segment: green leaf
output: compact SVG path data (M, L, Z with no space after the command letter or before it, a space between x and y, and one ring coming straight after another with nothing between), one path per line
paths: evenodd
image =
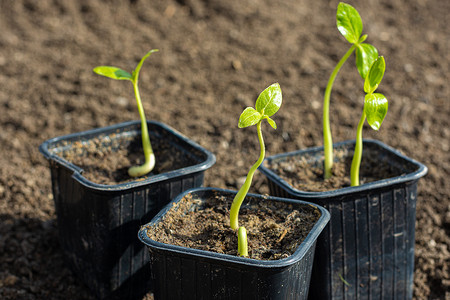
M262 118L262 115L252 107L247 107L242 113L240 116L238 126L239 128L243 128L257 124Z
M377 93L372 94L368 94L365 96L364 109L369 125L375 130L379 130L380 127L387 113L388 107L388 102L386 98L383 94Z
M378 56L378 52L376 48L370 44L364 43L363 44L359 44L357 48L356 49L356 65L359 73L362 78L365 79L369 71L371 66Z
M369 71L365 79L364 87L364 91L368 94L370 94L374 92L377 88L381 81L384 75L385 69L385 61L383 56L379 56L371 66Z
M132 80L132 75L129 73L121 69L116 67L106 66L99 66L93 69L93 70L96 74L110 78L118 80Z
M277 126L274 120L269 117L265 116L265 118L271 126L272 128L277 129Z
M261 114L269 117L275 114L279 109L281 105L282 101L282 94L280 86L278 83L274 83L263 91L259 96L256 101L256 110Z
M358 42L362 32L363 26L361 18L359 14L355 8L348 4L340 2L337 9L336 20L337 27L340 32L350 43L354 44Z
M358 44L361 44L362 43L367 39L368 35L366 34L362 36L361 36L358 42Z

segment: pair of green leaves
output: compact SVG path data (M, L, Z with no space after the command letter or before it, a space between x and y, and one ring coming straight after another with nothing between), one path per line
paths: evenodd
M243 128L254 125L258 123L263 119L267 119L268 123L275 129L277 128L276 124L274 120L270 118L273 115L278 111L281 105L282 101L282 94L280 86L278 83L274 83L264 90L257 98L255 108L249 107L244 110L240 116L238 126L239 128Z
M145 55L142 58L138 64L135 69L131 74L128 72L119 68L110 66L101 66L97 67L93 70L96 74L117 80L128 80L133 81L131 82L137 81L139 73L144 61L153 53L159 51L158 49L152 49Z
M379 93L374 93L381 81L385 71L385 62L382 56L379 57L377 49L372 45L364 42L368 35L361 36L363 28L361 17L355 8L348 4L340 2L337 9L336 20L337 27L341 34L351 43L356 47L356 66L361 77L365 79L364 86L364 90L366 93L364 105L364 109L369 125L375 130L379 129L387 112L388 104L386 97Z
M360 76L364 79L369 71L370 67L377 58L378 56L378 50L372 45L367 43L363 43L367 36L367 35L361 36L363 28L362 20L358 12L355 8L348 4L340 2L337 9L336 20L337 27L340 32L347 40L356 47L356 65Z
M385 69L385 59L381 56L379 56L372 65L366 78L365 77L364 90L366 94L364 102L364 111L366 115L369 125L375 130L379 130L380 127L387 113L388 107L388 102L386 98L383 94L378 93L374 93L381 81L384 75Z

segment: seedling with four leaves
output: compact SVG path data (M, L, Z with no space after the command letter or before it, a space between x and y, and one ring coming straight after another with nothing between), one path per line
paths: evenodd
M139 177L147 174L151 172L155 165L155 156L152 148L148 131L148 127L139 91L138 84L139 72L145 60L153 53L159 51L156 49L152 49L146 54L142 58L131 74L119 68L110 66L97 66L93 71L98 74L103 76L117 80L129 80L133 84L134 92L141 121L141 133L142 145L145 158L145 162L140 166L133 166L128 169L128 174L132 177Z
M352 45L338 63L331 74L324 94L323 119L324 157L325 155L324 168L324 179L332 177L333 157L333 144L332 140L329 115L330 99L331 92L336 76L343 65L354 51L356 55L356 66L361 77L365 80L371 66L378 57L378 52L375 47L367 43L362 43L366 40L367 35L361 36L363 28L362 20L357 10L350 5L340 2L337 9L336 20L337 27L340 32Z
M258 138L260 145L260 155L258 160L250 169L247 175L245 182L236 195L232 203L230 211L230 227L235 230L238 230L238 252L240 256L248 256L247 241L247 236L245 227L239 227L238 218L240 208L250 188L254 174L263 161L265 156L265 147L261 127L261 123L265 118L275 130L277 127L275 121L269 117L273 116L279 109L282 102L282 94L281 89L278 83L275 83L264 90L257 98L255 108L247 107L240 116L238 126L240 128L256 125L257 129Z

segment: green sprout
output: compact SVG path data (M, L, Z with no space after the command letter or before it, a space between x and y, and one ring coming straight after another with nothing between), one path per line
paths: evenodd
M332 140L329 116L330 97L333 84L338 73L342 66L355 50L356 62L356 66L361 77L365 79L371 65L378 58L378 52L375 47L367 43L362 43L366 40L367 35L361 36L363 27L361 18L357 10L350 5L340 2L337 9L336 20L337 27L340 32L352 45L338 63L331 74L324 94L323 119L324 157L325 155L324 166L324 178L327 179L331 177L333 164L333 144Z
M244 257L248 257L248 247L247 234L246 230L244 226L240 226L238 230L238 251L239 255Z
M232 203L230 211L230 227L234 230L239 229L238 238L238 252L240 256L248 256L246 232L245 228L241 227L239 228L238 217L240 208L250 188L254 173L256 171L263 161L265 156L265 147L261 129L261 123L265 118L275 130L277 127L275 121L270 118L273 115L279 110L282 102L282 92L279 84L275 83L264 90L257 98L255 109L251 107L247 107L240 116L238 126L239 128L243 128L254 125L256 124L257 128L258 137L260 145L260 155L258 160L250 169L247 175L245 182L236 195Z
M362 153L363 142L362 141L362 130L366 117L369 124L374 130L379 130L380 127L386 115L388 108L388 102L385 96L379 93L374 93L382 79L385 71L385 60L381 55L372 65L365 79L364 86L365 95L363 112L357 127L356 143L351 168L351 186L359 186L359 172Z
M152 49L142 58L131 74L119 68L110 66L99 66L93 69L94 73L117 80L128 80L132 82L138 109L141 121L141 135L143 151L144 151L145 161L143 165L130 167L128 170L128 174L132 177L139 177L147 174L152 171L155 165L155 156L151 144L145 115L139 91L138 86L138 81L139 73L144 61L153 53L159 51L158 49Z

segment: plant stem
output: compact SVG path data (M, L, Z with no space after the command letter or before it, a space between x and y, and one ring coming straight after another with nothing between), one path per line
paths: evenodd
M150 141L147 124L143 107L138 87L138 80L137 75L132 82L133 84L138 110L140 116L141 122L141 131L142 143L145 159L145 163L140 166L135 166L131 167L128 171L129 175L133 177L137 177L142 176L148 173L154 168L155 162L155 157Z
M239 256L249 257L248 256L248 247L247 234L246 230L244 226L240 226L238 232L238 252Z
M340 69L356 48L356 44L354 44L341 59L336 66L331 74L324 94L323 117L323 127L324 149L324 154L325 158L324 165L324 178L326 179L330 178L332 174L333 160L333 145L331 132L329 115L330 99L331 92L333 84L338 73Z
M238 224L238 216L241 205L250 188L253 176L258 167L260 166L264 159L265 155L265 147L262 134L261 127L261 119L257 124L257 129L260 146L260 156L256 163L252 166L247 175L245 182L236 195L232 203L230 211L230 227L234 230L238 229L239 225Z
M356 141L354 153L352 161L351 170L351 186L359 186L359 172L362 155L363 146L362 135L363 126L366 118L366 115L364 111L358 124L357 131Z

